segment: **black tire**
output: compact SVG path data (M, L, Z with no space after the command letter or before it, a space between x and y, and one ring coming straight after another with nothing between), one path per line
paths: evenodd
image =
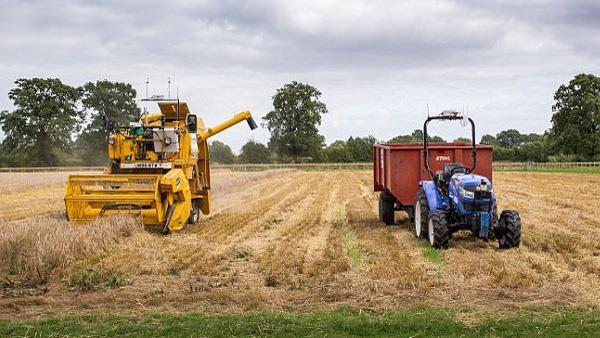
M379 219L387 225L393 225L395 221L394 216L394 208L395 198L387 192L381 191L379 199Z
M192 206L188 220L187 224L195 224L199 222L200 218L200 209L198 204L196 201L192 201Z
M497 203L494 203L492 213L490 216L490 230L488 236L488 240L494 240L498 237L497 236L499 225L499 220L497 208Z
M414 219L413 223L414 227L414 233L417 238L426 239L428 235L428 231L427 231L429 219L429 208L427 199L423 190L422 189L417 192L417 197L414 210ZM420 223L420 228L418 223L418 222ZM416 214L419 213L419 215Z
M447 213L442 211L436 211L431 214L428 226L429 237L429 241L432 246L437 249L446 249L449 247L449 243L451 235Z
M519 247L521 240L521 221L520 216L518 212L513 210L503 210L500 216L498 229L496 233L496 237L498 238L499 246L502 249L506 249L514 247Z

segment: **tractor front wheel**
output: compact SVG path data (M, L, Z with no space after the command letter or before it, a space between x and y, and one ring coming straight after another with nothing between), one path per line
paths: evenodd
M387 225L393 225L395 221L394 216L394 208L395 198L391 195L385 191L381 191L379 199L379 219Z
M429 208L427 200L425 194L423 190L419 190L417 193L417 199L415 204L414 213L414 222L415 236L418 238L427 238L428 232L429 212Z
M521 237L521 220L518 212L513 210L505 210L500 214L499 224L496 236L498 239L500 249L507 249L513 247L517 247L520 245Z
M432 213L429 219L428 226L428 235L429 241L432 246L437 249L447 249L449 246L449 242L451 234L449 226L448 216L446 212L441 211L437 211Z

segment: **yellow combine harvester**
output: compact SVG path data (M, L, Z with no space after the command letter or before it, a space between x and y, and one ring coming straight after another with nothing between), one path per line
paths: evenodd
M198 222L201 212L207 215L210 211L210 176L208 138L236 124L245 120L252 130L257 127L249 111L243 112L212 128L206 128L202 120L195 115L191 114L186 103L177 101L158 101L161 113L143 114L140 120L120 129L108 138L108 154L111 161L105 168L103 175L71 175L68 179L65 192L65 199L67 219L73 221L87 221L103 215L126 213L133 213L141 216L144 224L161 226L164 234L182 229L186 223L192 224Z

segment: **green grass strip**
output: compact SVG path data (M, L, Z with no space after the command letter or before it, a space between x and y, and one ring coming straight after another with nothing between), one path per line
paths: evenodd
M543 310L521 310L508 317L495 318L494 315L486 315L467 325L458 320L458 312L446 309L417 308L379 313L359 312L354 310L344 309L329 313L323 312L302 314L294 313L274 313L270 312L233 315L212 315L195 313L175 314L146 314L138 316L98 315L72 316L43 319L0 321L0 336L11 337L203 337L407 337L501 337L509 336L524 337L595 337L600 331L600 313L599 309ZM469 316L477 316L474 312Z

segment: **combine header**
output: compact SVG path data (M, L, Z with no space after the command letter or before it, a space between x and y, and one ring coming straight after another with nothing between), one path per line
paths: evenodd
M87 221L103 215L130 213L140 215L144 224L161 226L164 234L182 229L186 223L193 224L199 221L200 213L210 214L210 179L209 152L207 139L228 128L245 120L252 130L257 127L249 111L236 114L230 119L212 128L206 128L202 120L195 115L191 114L186 103L177 101L159 101L158 105L161 112L153 114L146 113L136 122L121 128L108 138L108 152L110 163L105 167L103 175L70 175L66 184L65 199L67 219L73 221Z

